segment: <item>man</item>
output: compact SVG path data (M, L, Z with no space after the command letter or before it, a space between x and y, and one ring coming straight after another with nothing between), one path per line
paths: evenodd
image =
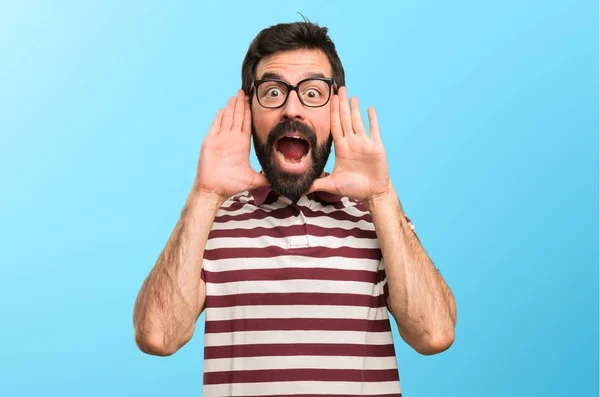
M141 288L134 309L135 340L142 352L164 356L173 354L192 338L198 316L206 311L203 396L366 395L401 396L401 391L388 310L395 320L402 339L420 353L428 355L444 351L453 343L456 314L454 297L417 239L392 184L374 108L368 110L369 134L361 119L357 98L348 99L343 68L326 28L307 22L277 25L262 31L251 44L242 66L242 89L217 114L202 145L195 182L177 224L155 266ZM262 171L254 172L249 161L252 138ZM335 165L331 175L323 172L333 143L335 147Z

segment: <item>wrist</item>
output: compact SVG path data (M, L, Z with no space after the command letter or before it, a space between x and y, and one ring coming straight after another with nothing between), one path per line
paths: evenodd
M395 206L399 205L399 200L397 195L393 191L387 193L372 197L366 200L365 204L368 210L372 212L384 212L388 211Z
M373 210L379 207L384 207L389 208L390 204L391 205L399 204L399 199L390 180L387 190L383 192L376 195L370 197L365 200L364 203L369 210Z
M193 189L190 193L188 197L188 202L198 206L202 208L210 208L215 210L215 213L228 199L216 193L204 191L196 189Z

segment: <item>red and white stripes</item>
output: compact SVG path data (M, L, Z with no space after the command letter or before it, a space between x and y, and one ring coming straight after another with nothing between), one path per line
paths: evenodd
M303 197L296 207L282 200L256 206L252 194L248 193L231 198L217 214L205 251L202 276L206 284L204 381L203 396L219 396L402 396L386 300L385 275L376 234L369 213L356 202L345 199L335 203L327 203Z

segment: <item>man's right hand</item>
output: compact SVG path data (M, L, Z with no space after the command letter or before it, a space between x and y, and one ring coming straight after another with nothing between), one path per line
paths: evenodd
M199 160L197 174L194 186L196 192L214 196L224 201L235 194L269 184L265 176L255 171L251 166L249 159L251 143L251 112L249 102L243 91L239 90L237 96L230 98L225 109L219 110L206 137L203 142Z

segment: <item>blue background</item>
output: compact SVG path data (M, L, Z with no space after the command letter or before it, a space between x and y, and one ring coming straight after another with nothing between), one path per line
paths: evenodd
M377 108L395 187L425 246L455 294L459 316L455 344L444 354L428 357L417 355L396 336L404 396L597 396L598 384L598 5L591 1L502 1L341 2L227 2L202 5L198 2L152 2L0 1L0 213L2 249L0 396L152 396L201 394L203 326L194 339L174 356L159 359L139 352L133 340L132 309L137 291L156 260L178 218L193 179L200 145L216 112L239 87L241 63L251 39L265 26L302 19L297 12L329 28L345 67L350 94L359 96L362 105Z

